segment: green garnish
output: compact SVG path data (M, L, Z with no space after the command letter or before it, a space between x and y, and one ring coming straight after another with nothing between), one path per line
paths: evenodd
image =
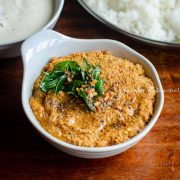
M82 67L77 64L77 62L69 60L57 63L52 71L48 72L44 72L44 77L41 82L40 85L41 90L46 93L50 90L53 90L55 94L57 94L61 91L66 92L69 94L73 95L82 99L90 110L95 111L96 109L94 105L94 102L97 97L102 95L103 93L103 81L100 77L100 70L98 66L94 66L88 63L89 62L85 59L84 59Z

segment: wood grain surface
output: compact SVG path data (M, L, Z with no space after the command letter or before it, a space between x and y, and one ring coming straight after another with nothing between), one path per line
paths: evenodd
M22 62L20 57L7 60L0 60L0 142L0 179L40 179L44 180L49 179L87 179L91 180L98 179L152 179L156 180L163 179L180 179L180 88L180 60L180 49L175 50L171 49L153 47L138 43L125 36L115 32L110 29L96 20L91 16L74 0L66 0L62 14L55 28L58 31L69 36L80 38L108 38L121 41L133 48L147 57L156 67L161 79L165 93L165 103L164 108L158 121L149 134L139 143L132 148L119 155L105 159L93 160L82 159L70 156L59 151L50 145L35 132L24 113L21 104L21 87L23 71ZM167 92L171 90L178 92Z

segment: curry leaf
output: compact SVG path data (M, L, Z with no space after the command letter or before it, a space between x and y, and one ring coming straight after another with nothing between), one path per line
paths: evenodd
M43 79L40 85L40 88L44 91L42 92L46 92L55 87L57 83L57 79L54 79L54 80L49 77L49 75L47 75L46 78Z
M77 62L69 60L63 61L60 62L55 65L52 71L48 72L44 72L44 77L41 82L40 85L41 90L46 93L47 92L52 89L56 95L59 91L63 91L76 97L78 97L82 99L90 110L95 111L94 102L95 97L96 99L96 95L93 95L92 92L96 91L99 97L103 94L103 80L99 77L100 73L100 70L98 66L94 66L88 63L87 59L84 59L83 64L84 62L84 67L78 66ZM91 83L94 79L97 81L94 88L91 84Z
M98 66L96 66L93 71L92 74L93 78L96 79L98 78L100 74L100 70Z
M85 63L85 71L88 73L92 66L93 65L90 65L87 60L87 58L86 60L85 57L83 62Z
M84 101L90 110L95 111L95 108L92 98L90 98L86 95L85 91L80 88L78 90L78 94Z
M82 80L85 81L85 72L83 71L81 71Z
M97 90L98 96L101 96L102 95L104 90L103 89L103 81L104 80L100 79L96 82L95 87L96 92Z
M70 61L69 64L70 70L73 71L80 71L81 69L81 67L74 61Z
M57 78L57 81L55 89L55 94L57 94L61 89L62 91L63 86L62 86L66 79L67 79L67 74L66 76L65 74Z
M68 70L69 60L66 61L63 61L56 64L54 68L54 71L58 71L57 70L61 72L64 72L67 68Z

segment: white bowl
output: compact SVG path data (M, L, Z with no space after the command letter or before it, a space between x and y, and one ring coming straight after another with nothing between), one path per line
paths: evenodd
M120 153L128 149L134 145L139 141L149 132L156 122L161 112L163 106L164 100L164 96L162 86L160 80L156 71L154 67L151 62L141 55L135 51L123 44L117 41L104 39L84 40L71 38L50 30L44 30L34 35L25 41L22 45L21 51L23 60L24 70L22 90L22 102L24 110L27 116L32 124L35 128L47 141L60 150L69 154L80 157L85 158L93 159L98 158L102 158L112 156ZM54 137L44 130L38 121L35 117L30 107L29 103L29 99L32 93L32 88L35 80L38 76L43 68L49 61L52 57L57 56L57 57L66 55L72 53L86 51L92 51L94 50L109 50L113 55L128 59L134 63L138 63L142 64L145 70L147 76L149 76L153 81L155 85L158 90L154 109L154 113L150 121L144 129L137 135L131 139L123 143L116 145L105 147L94 148L88 147L81 147L66 143Z
M22 42L26 39L23 39L15 42L7 43L0 43L0 59L6 58L10 58L19 56L20 54L20 49ZM53 15L49 22L43 27L42 26L41 30L44 29L53 29L60 15L64 4L64 0L55 0L54 10L54 14Z

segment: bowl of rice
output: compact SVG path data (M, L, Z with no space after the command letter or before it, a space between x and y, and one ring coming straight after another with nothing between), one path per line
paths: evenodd
M78 0L79 3L92 15L97 19L106 25L115 30L128 36L140 41L148 44L172 47L180 47L180 0L173 0L169 1L163 0L150 0L152 1L144 0L137 1L131 0L120 0L122 1L116 0Z

